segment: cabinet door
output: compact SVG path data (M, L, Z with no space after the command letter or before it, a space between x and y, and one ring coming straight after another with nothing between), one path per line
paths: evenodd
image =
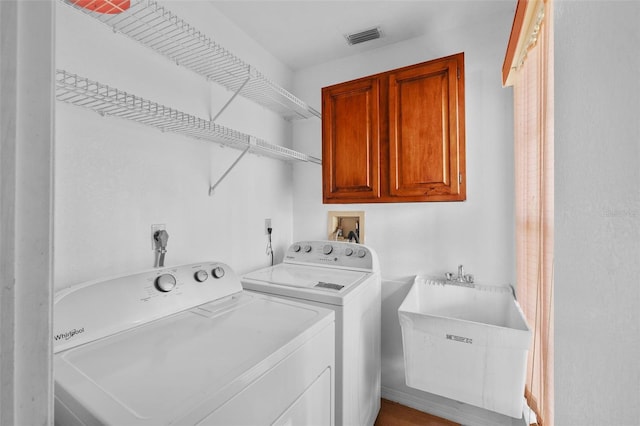
M380 87L378 78L368 78L324 88L322 97L323 133L323 198L325 203L358 202L366 202L380 197L380 134L379 99Z
M389 195L399 201L445 201L464 200L466 196L464 173L464 110L463 55L461 54L412 67L404 68L388 74L389 140Z

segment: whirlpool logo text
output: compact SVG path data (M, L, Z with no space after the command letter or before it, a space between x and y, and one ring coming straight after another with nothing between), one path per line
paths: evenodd
M85 331L84 327L79 329L74 329L54 336L55 341L64 340L68 340L72 338L72 337Z

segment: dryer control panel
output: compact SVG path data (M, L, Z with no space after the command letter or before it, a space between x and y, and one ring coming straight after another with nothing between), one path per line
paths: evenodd
M284 263L320 265L328 265L332 267L340 267L374 272L379 269L377 255L370 247L355 243L335 241L300 241L291 245L285 254Z

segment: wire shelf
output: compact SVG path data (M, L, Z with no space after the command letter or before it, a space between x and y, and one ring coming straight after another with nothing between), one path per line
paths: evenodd
M246 149L250 152L283 160L309 162L321 164L320 159L277 145L271 144L263 140L191 115L183 112L154 102L63 70L57 69L56 74L56 98L61 101L92 110L102 115L119 117L157 128L164 132L171 132L225 145L240 150Z
M90 16L106 25L157 52L177 63L221 85L234 92L240 90L239 94L278 113L288 120L321 117L319 112L267 78L257 70L234 55L164 7L151 0L131 0L129 9L118 13L102 13L91 10L87 5L88 0L59 0Z

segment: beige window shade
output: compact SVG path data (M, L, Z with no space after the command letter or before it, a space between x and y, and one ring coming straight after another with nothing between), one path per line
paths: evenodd
M514 26L503 69L503 80L506 85L514 85L515 164L516 193L516 262L518 298L534 335L528 362L527 384L525 392L529 406L536 412L538 425L553 426L553 203L553 45L551 1L522 1L518 2Z

